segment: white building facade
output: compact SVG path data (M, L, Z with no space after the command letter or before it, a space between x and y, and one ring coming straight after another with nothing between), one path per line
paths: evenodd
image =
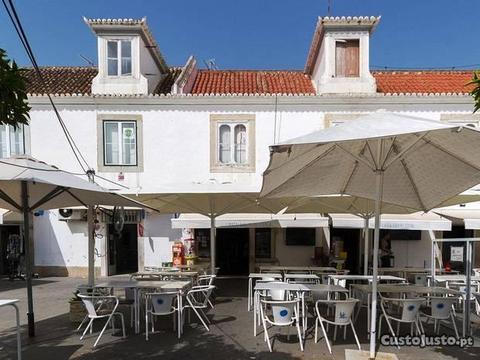
M479 126L480 116L472 114L473 102L465 86L472 72L455 71L371 72L369 64L369 40L380 18L319 18L305 68L299 71L240 71L198 69L194 56L183 67L169 68L144 20L85 20L98 41L98 68L46 67L42 69L49 88L43 88L32 72L28 71L31 112L31 124L20 133L5 128L2 133L2 157L24 153L78 174L80 170L45 94L51 93L65 123L87 161L100 176L122 185L125 193L174 192L194 184L217 183L219 191L225 183L239 192L260 191L263 171L269 162L269 145L343 122L353 121L360 115L381 109L414 115L434 120ZM288 265L311 264L313 258L330 253L331 239L341 238L353 266L357 268L359 229L349 233L321 227L301 228L246 225L218 229L217 262L227 275L241 275L253 269L257 263L275 261ZM96 243L96 264L98 274L107 275L131 271L172 261L171 245L182 236L182 229L172 228L172 221L178 214L159 214L127 209L127 221L122 234L116 234L107 217L100 212ZM76 208L72 218L62 216L58 210L39 212L34 217L34 262L40 275L86 276L87 258L87 223ZM396 266L429 266L430 242L423 230L415 241L398 239L391 242ZM208 257L208 231L200 228L194 231L203 256ZM97 177L99 183L108 188L120 187ZM4 227L15 222L4 217Z

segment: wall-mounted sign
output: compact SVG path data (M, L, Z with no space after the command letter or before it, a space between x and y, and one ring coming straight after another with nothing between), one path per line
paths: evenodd
M451 247L450 261L453 262L463 262L463 254L464 248L462 247Z

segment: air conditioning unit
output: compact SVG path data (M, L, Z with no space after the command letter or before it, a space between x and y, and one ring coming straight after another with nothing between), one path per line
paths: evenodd
M86 221L87 219L87 210L83 209L76 209L62 208L64 209L59 209L59 220L64 221Z

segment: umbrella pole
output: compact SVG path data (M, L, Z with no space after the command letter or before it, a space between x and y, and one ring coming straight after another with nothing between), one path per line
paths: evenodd
M369 249L369 218L365 216L364 221L364 271L364 275L368 275L368 265L369 253L368 255Z
M87 210L87 220L88 242L88 287L93 288L95 279L95 227L94 229L95 210L92 205L88 205ZM95 172L91 169L87 171L88 179L90 183L94 183L94 178Z
M378 170L375 172L376 184L375 215L375 226L374 235L372 273L372 284L371 307L370 348L370 359L374 359L376 350L376 332L377 310L377 300L378 254L379 245L380 225L380 204L382 199L383 187L383 176L384 174L382 170Z
M211 274L214 275L215 273L215 269L216 265L215 261L216 253L216 237L215 220L215 216L211 215L210 218L211 223L210 226L210 256L211 270Z
M94 286L95 278L94 254L95 250L94 219L94 207L89 205L87 209L87 215L88 237L88 287L92 288Z
M25 272L27 292L27 298L28 308L27 312L28 324L28 333L29 337L35 337L35 326L34 319L33 300L32 277L32 267L30 249L30 216L28 198L28 185L26 181L21 181L21 188L22 204L23 214L24 238L25 264Z

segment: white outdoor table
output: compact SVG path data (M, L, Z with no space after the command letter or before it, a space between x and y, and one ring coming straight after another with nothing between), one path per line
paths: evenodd
M337 273L338 270L336 268L332 267L309 267L309 270L312 272L328 272Z
M177 291L178 317L178 337L180 338L183 331L183 310L182 297L185 289L191 285L191 281L148 281L126 280L112 280L110 281L102 282L95 285L96 288L127 289L133 289L134 293L134 314L135 332L136 334L140 333L140 315L139 292L140 289L159 289L169 291Z
M192 280L199 276L197 271L145 271L141 272L132 273L130 276L131 279L136 279L142 282L142 278L154 277L163 278L161 277L180 278L189 278Z
M251 312L253 301L253 283L254 279L271 278L272 278L280 280L282 279L282 274L278 273L250 273L249 276L248 285L248 289L247 310Z
M459 296L461 295L461 292L443 287L433 287L412 285L400 284L395 285L387 284L377 284L377 293L394 293L401 294L405 293L428 294L436 294L445 295L449 294ZM370 326L370 309L372 288L371 284L352 284L351 289L361 292L367 295L367 334L369 334Z
M320 279L318 275L312 274L290 274L286 273L288 274L284 274L284 278L286 282L290 282L290 280L310 280L314 282L318 282Z
M452 282L457 282L466 281L466 275L457 274L454 274L450 275L436 275L435 277L435 281L438 282L447 282L445 283ZM473 275L470 277L471 281L480 281L480 276L473 276ZM431 278L431 274L429 277Z
M373 275L328 275L329 277L329 284L332 280L334 283L338 283L339 280L363 281L367 281L367 282L371 283L373 279ZM399 277L390 275L378 275L378 280L381 281L404 282L407 280L404 278Z
M0 307L7 306L11 306L15 309L16 321L17 344L17 360L21 360L21 344L20 327L19 310L16 304L20 300L16 299L0 299Z

